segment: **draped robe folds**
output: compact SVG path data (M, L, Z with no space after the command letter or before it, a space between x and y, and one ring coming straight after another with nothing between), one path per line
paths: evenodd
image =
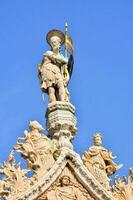
M87 152L87 153L90 157L90 162L95 165L97 163L99 164L99 168L107 170L105 169L108 169L109 166L112 171L112 174L116 171L117 167L117 166L113 161L112 153L108 151L108 150L103 147L99 146L93 146L91 147L90 147L88 151Z
M109 184L110 180L108 177L108 175L111 175L116 171L117 167L117 166L113 161L112 153L108 151L108 150L101 146L97 146L93 145L95 146L90 147L88 151L84 153L83 158L83 159L85 162L86 167L88 168L98 181L108 189L110 189L110 188Z
M62 186L64 187L59 187L55 189L55 191L50 192L47 197L47 200L81 200L81 194L80 196L79 192L75 187L71 186Z

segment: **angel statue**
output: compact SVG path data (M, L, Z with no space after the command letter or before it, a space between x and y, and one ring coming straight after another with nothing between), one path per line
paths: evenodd
M38 76L40 80L41 89L43 93L48 93L49 99L50 102L59 101L69 101L69 93L67 89L67 86L71 76L73 67L73 48L72 41L67 30L67 23L66 25L66 29L65 34L59 30L54 29L54 30L49 31L47 34L46 39L51 48L51 50L47 51L43 54L43 58L42 63L38 65ZM61 52L61 48L65 43L65 49L64 56ZM69 53L69 57L68 59L68 55Z

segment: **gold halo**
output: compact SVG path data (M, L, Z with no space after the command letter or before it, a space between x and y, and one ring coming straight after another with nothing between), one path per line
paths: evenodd
M59 37L61 41L61 45L63 45L65 41L65 37L64 33L59 30L55 29L52 30L47 33L46 39L49 45L51 45L50 42L51 37L55 36Z

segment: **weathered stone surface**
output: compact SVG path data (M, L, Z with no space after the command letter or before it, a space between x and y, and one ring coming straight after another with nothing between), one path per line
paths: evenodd
M55 138L53 139L59 140L60 147L65 146L72 148L72 146L70 142L73 138L77 130L76 126L77 124L77 120L75 116L75 107L71 104L67 102L63 102L55 101L57 102L50 103L48 106L46 114L46 124L48 132L50 138Z
M66 176L70 177L71 183L71 188L74 188L74 191L79 191L79 192L82 197L83 194L83 199L94 200L92 199L101 200L115 200L115 198L105 189L102 186L86 168L83 164L83 163L79 155L69 148L63 147L61 151L60 155L53 165L49 171L45 172L39 177L37 175L37 180L36 178L36 174L34 174L32 178L27 178L26 185L24 181L20 183L22 183L23 187L25 186L25 190L22 190L16 193L13 192L12 188L14 188L15 184L12 184L12 186L11 190L8 190L10 194L6 194L6 190L3 188L5 194L1 192L1 196L5 199L10 200L34 200L39 198L41 197L38 196L43 195L44 200L45 195L47 198L48 191L53 190L54 193L53 187L55 184L57 190L61 187L62 187L58 182L62 176ZM76 186L75 183L75 179L76 181ZM78 183L78 188L77 186Z
M70 79L72 70L69 64L71 62L69 62L67 57L60 53L60 49L62 45L63 45L65 41L65 37L64 33L58 30L51 30L47 35L47 41L51 47L51 50L47 51L43 54L43 59L41 63L41 64L38 65L38 76L40 81L41 87L42 92L48 93L49 98L49 102L62 101L69 101L69 93L67 89L67 86Z
M110 152L102 146L102 139L99 133L94 136L94 145L85 152L81 160L80 156L73 150L73 146L71 142L75 135L77 130L77 120L75 116L75 108L69 101L69 94L67 87L72 71L73 61L72 63L73 46L70 37L66 34L66 39L60 30L51 30L47 36L47 41L52 47L51 51L47 51L44 55L42 63L38 65L38 73L42 91L48 93L50 102L47 109L46 116L46 128L48 133L47 137L44 133L44 128L36 121L31 121L29 125L30 131L24 131L24 135L20 138L17 139L17 143L14 147L9 156L8 160L0 164L0 198L7 200L133 200L133 170L130 169L129 177L121 179L115 176L114 186L110 187L109 181L109 176L116 172L121 166L113 162L114 158ZM60 52L60 47L65 41L66 48L71 54L68 62L66 51L66 56L63 56ZM24 158L27 164L26 168L22 167L21 162L16 163L15 153L19 153L22 158ZM66 27L66 32L67 34L67 25Z
M133 170L132 167L129 171L129 175L127 179L127 177L123 177L122 179L118 178L118 177L117 175L114 179L114 185L112 187L112 193L114 197L118 200L132 200L133 198Z
M102 144L102 136L100 133L96 133L93 137L94 145L92 146L84 153L82 158L85 165L88 169L95 177L99 182L101 184L108 190L110 190L110 181L109 176L110 176L116 172L116 170L120 169L123 165L118 165L112 160L117 157L113 157L112 155L112 152L110 152L105 148L101 146Z

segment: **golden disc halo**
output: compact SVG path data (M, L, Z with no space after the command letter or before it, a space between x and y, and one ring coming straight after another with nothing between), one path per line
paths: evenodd
M50 45L50 41L51 37L55 36L59 37L61 41L61 45L63 45L65 41L65 36L63 32L59 30L55 29L52 30L47 33L46 39L49 45Z

